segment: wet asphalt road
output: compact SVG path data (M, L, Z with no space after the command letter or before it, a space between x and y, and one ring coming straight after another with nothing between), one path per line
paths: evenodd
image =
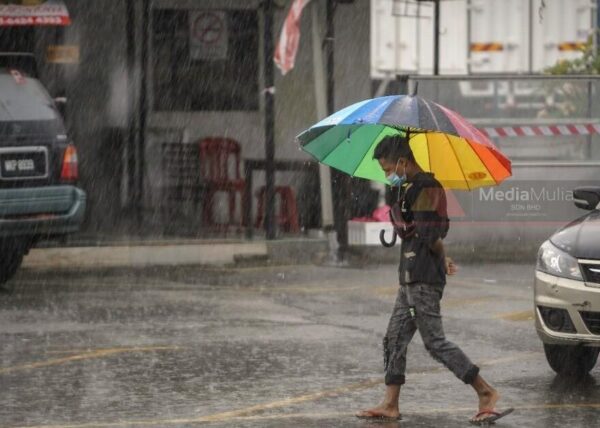
M19 273L13 296L0 295L0 427L185 427L190 426L233 427L465 427L476 406L474 393L426 354L418 334L409 348L407 385L402 389L401 406L404 421L386 424L361 421L353 417L355 411L377 403L383 393L381 342L397 290L395 266L361 269L298 266L227 269L155 269L135 272ZM463 266L447 287L443 303L446 334L482 367L482 373L502 394L501 407L515 406L516 412L497 425L504 427L595 427L600 406L600 367L577 383L555 377L547 365L533 327L531 307L532 265L493 265Z

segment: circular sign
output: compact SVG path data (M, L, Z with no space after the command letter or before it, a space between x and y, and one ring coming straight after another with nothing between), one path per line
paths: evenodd
M198 16L194 21L192 31L193 37L203 44L213 44L219 41L224 32L225 26L221 16L211 12L205 12Z

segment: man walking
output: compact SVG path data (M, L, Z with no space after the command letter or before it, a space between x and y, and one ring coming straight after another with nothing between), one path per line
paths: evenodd
M510 413L512 408L500 413L494 409L500 395L479 375L479 368L470 361L460 348L445 338L440 311L440 303L446 281L446 274L453 275L457 269L450 259L445 256L443 241L449 228L444 190L432 174L425 173L415 161L406 137L398 135L385 137L375 149L373 158L377 159L392 186L399 187L398 200L392 207L391 215L396 231L402 239L399 272L400 287L384 340L384 358L386 393L381 405L360 412L355 416L365 419L400 419L399 400L401 386L405 383L407 346L418 329L425 346L434 359L442 363L466 384L471 385L477 393L479 401L479 411L470 421L475 424L490 423Z

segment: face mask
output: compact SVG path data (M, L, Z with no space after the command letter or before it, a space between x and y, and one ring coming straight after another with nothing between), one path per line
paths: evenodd
M386 177L392 187L399 187L406 182L407 178L406 175L406 171L402 176L398 176L396 172L391 173L388 177ZM398 161L395 170L397 170L399 162L399 159Z

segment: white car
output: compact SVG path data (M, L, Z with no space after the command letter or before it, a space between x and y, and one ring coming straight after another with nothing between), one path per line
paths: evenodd
M557 232L541 245L538 255L535 277L534 297L535 307L536 329L543 343L547 360L551 368L558 374L568 376L581 376L587 374L596 364L600 350L600 187L587 187L574 190L574 202L577 207L590 210L588 214L572 222Z

